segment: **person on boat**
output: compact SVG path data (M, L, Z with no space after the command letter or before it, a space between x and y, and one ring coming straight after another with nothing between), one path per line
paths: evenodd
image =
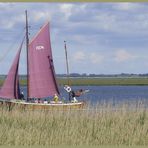
M59 96L58 98L57 94L55 94L53 100L54 101L57 103L59 100Z
M79 97L84 94L84 90L80 89L81 90L76 91L75 96L78 97Z
M43 103L42 99L38 98L38 103Z
M48 102L46 98L44 101L44 104L48 104Z
M70 95L73 100L70 102L74 102L75 103L79 101L75 98L78 97L79 97L85 93L85 91L81 89L75 92L72 90L70 93Z
M38 99L34 99L36 100L33 102L38 103Z
M74 103L78 102L77 98L76 100L76 95L74 91L71 91L70 94L71 97L69 97L73 99L74 100L69 100Z
M23 90L20 95L20 99L23 100L24 100L24 95Z
M80 97L81 95L85 93L85 91L81 89L75 92L72 90L70 86L66 85L65 84L64 88L69 94L69 101L72 102L78 102L78 99L77 101L76 97Z

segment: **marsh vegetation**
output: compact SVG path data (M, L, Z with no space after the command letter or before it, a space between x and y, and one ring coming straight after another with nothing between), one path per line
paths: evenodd
M131 78L123 78L125 77L121 78L112 77L108 78L71 78L70 80L70 84L73 85L77 86L88 85L101 86L102 85L148 85L148 79L147 77ZM66 85L67 83L67 79L65 78L58 78L57 80L59 85ZM21 85L26 85L26 81L25 79L21 79L20 82ZM1 78L0 81L0 87L3 83L3 81Z
M125 103L119 104L115 106L109 103L99 104L94 107L88 105L86 109L80 110L56 111L25 111L19 110L14 108L12 111L8 111L5 107L0 109L0 145L55 145L117 145L148 145L148 109L143 106L145 105L140 102L136 104L129 104Z

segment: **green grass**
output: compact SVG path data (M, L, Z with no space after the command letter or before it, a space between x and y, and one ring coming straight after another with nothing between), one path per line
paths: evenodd
M76 86L83 85L99 85L97 86L102 85L148 85L148 78L71 78L70 80L70 84L73 85L78 85ZM58 83L61 85L65 85L67 84L67 80L66 79L58 78ZM22 84L25 84L25 82L22 82Z
M70 81L71 84L74 85L148 85L148 78L72 78ZM63 84L61 85L67 84L67 83L66 79L59 78L61 79L58 79L59 84Z
M114 107L110 104L102 104L95 107L88 106L85 110L61 111L19 111L14 109L10 112L4 109L0 108L0 145L25 145L29 146L38 145L91 145L148 145L148 110L144 109L142 104L139 103L139 105L130 104L121 104Z
M99 85L97 86L102 85L148 85L148 78L143 77L141 78L71 78L70 80L70 84L73 85ZM58 84L63 85L67 84L67 80L63 78L59 78L57 79L58 83ZM22 85L26 85L26 80L21 80L20 83ZM4 80L0 80L0 86L2 85L3 81Z

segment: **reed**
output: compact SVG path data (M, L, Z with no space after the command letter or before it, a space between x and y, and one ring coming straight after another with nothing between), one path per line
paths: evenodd
M25 145L29 146L36 145L89 145L148 145L148 111L140 101L138 104L129 104L125 103L114 106L109 103L99 104L95 106L91 106L89 105L86 109L82 110L56 111L25 111L14 109L12 111L8 111L4 108L0 108L0 145Z

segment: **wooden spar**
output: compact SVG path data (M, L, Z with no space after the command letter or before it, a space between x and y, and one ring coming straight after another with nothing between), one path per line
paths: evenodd
M27 59L27 101L29 101L29 67L28 66L29 62L28 59L29 61L28 55L29 43L28 30L28 23L27 10L25 11L26 17L26 45Z
M64 41L65 47L65 51L66 61L67 73L67 77L68 85L70 86L69 71L68 58L67 50L66 41Z
M69 72L69 68L68 61L68 57L67 50L66 41L64 41L65 45L65 52L66 60L67 74L67 82L68 80L67 84L68 82L68 86L70 86L70 80L69 75L70 77ZM71 101L71 96L69 91L69 101Z

